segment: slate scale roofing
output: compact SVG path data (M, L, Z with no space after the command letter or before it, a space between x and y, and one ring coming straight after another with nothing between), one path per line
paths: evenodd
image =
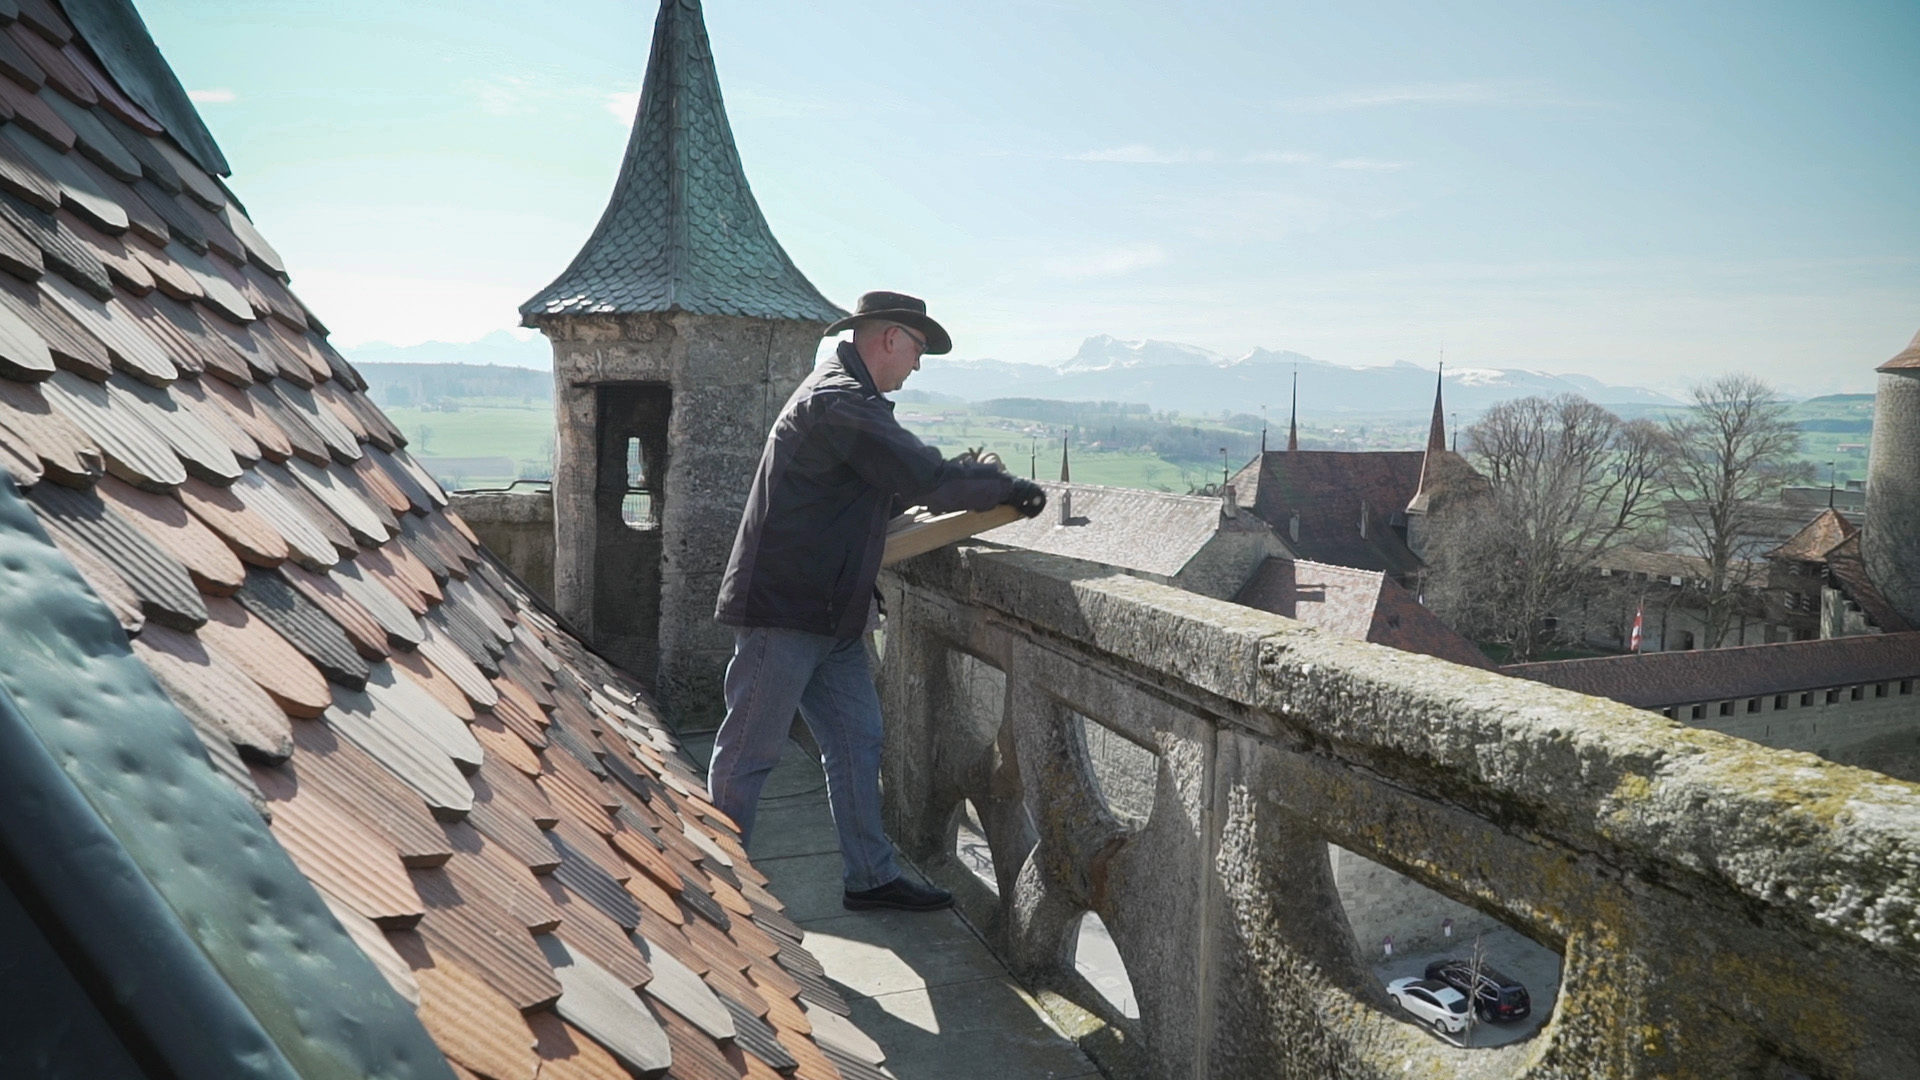
M846 313L825 299L794 265L770 230L748 185L723 107L719 83L698 0L664 0L658 16L652 50L629 145L607 209L584 247L561 275L519 309L527 326L563 315L683 311L688 313L831 322Z
M479 544L287 283L286 269L218 175L226 169L129 4L91 0L0 0L0 577L0 906L0 942L54 951L76 981L43 971L58 1025L10 1025L0 1044L91 1056L86 1075L460 1077L831 1077L877 1071L870 1041L846 1036L846 1009L638 684L588 650ZM661 24L686 32L698 5L667 3ZM32 913L45 943L13 916Z

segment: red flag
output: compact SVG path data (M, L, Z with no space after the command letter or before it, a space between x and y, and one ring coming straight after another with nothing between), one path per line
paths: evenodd
M1629 646L1630 652L1638 653L1641 649L1643 626L1643 612L1644 604L1637 608L1630 633Z

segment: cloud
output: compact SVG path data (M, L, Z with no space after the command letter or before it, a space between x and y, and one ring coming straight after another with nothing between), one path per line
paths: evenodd
M1068 255L1055 256L1041 260L1040 267L1045 273L1058 278L1074 279L1112 278L1123 276L1138 270L1165 262L1167 257L1166 252L1155 243L1122 246Z
M639 87L629 90L607 92L602 95L603 106L606 112L623 125L633 124L638 108L641 92Z
M1575 101L1559 96L1543 85L1524 81L1465 82L1406 84L1356 89L1338 93L1289 99L1279 102L1279 108L1291 112L1325 112L1415 106L1586 106L1592 103Z
M188 91L189 100L197 104L220 104L231 103L238 100L238 96L231 88L216 88L194 89Z

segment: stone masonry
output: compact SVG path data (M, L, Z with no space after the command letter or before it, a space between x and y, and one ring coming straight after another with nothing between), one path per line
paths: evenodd
M1058 557L966 546L908 560L885 579L891 613L881 680L890 723L885 767L888 824L906 852L959 894L964 911L1114 1077L1528 1077L1906 1077L1920 1069L1920 786L1686 726L1634 708L1306 629L1299 623ZM1347 924L1328 858L1333 843L1508 925L1563 957L1559 998L1540 1033L1506 1047L1466 1050L1437 1039L1393 1009ZM1111 933L1138 1000L1139 1020L1123 1017L1076 975L1068 954L1076 922L1091 910ZM1148 807L1111 805L1090 748L1097 727L1103 762L1120 739L1153 779ZM992 851L997 897L953 857L957 810L971 801ZM978 701L980 685L1003 686L999 701ZM967 666L999 674L954 682Z

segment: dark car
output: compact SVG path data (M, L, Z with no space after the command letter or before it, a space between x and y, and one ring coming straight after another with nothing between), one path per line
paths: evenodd
M1429 963L1425 973L1427 979L1441 982L1472 998L1478 1018L1485 1022L1507 1022L1526 1018L1530 1013L1530 997L1523 984L1484 964L1479 967L1477 988L1469 994L1469 987L1473 980L1473 966L1470 961L1461 959L1446 959Z

